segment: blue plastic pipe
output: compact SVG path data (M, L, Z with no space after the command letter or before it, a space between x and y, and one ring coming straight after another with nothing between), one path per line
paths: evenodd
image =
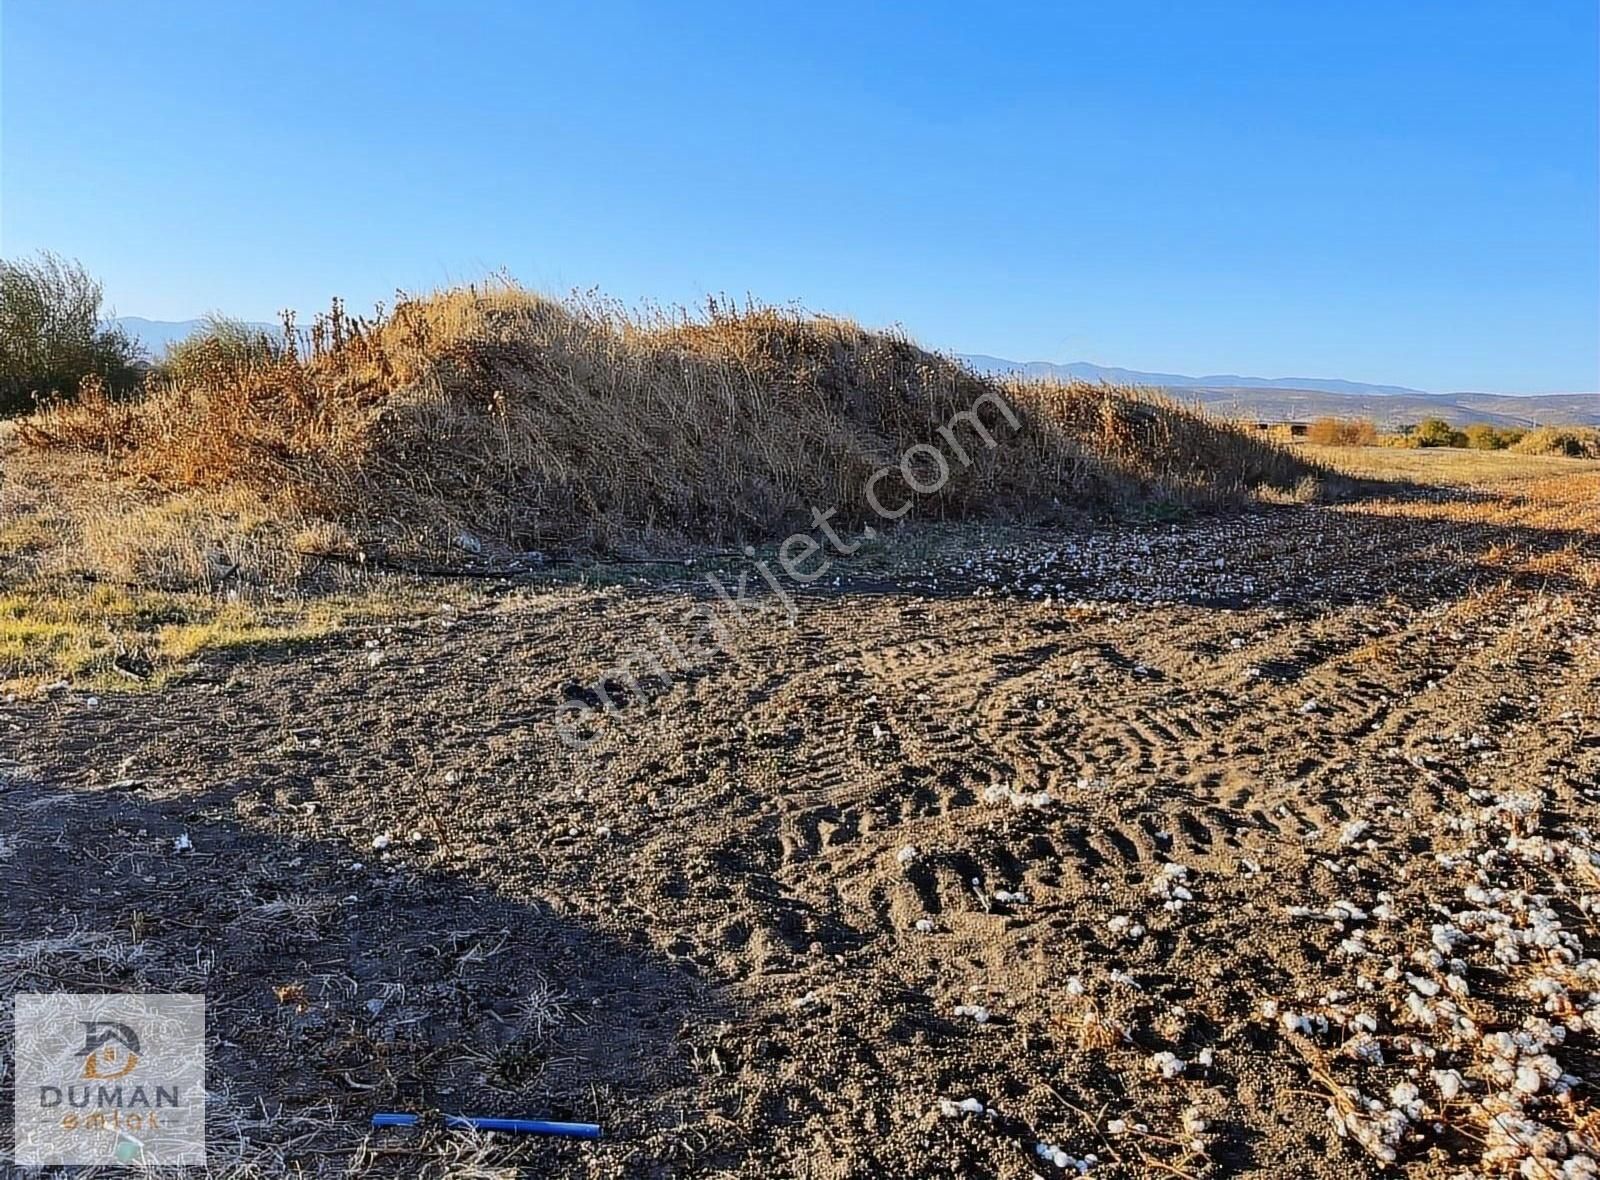
M545 1135L594 1140L601 1139L602 1131L600 1125L547 1120L455 1115L443 1115L444 1126L450 1129L467 1129ZM372 1117L372 1127L410 1127L418 1124L420 1116L408 1113L375 1113Z

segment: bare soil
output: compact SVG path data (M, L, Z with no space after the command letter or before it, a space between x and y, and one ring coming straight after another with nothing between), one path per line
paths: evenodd
M1460 1006L1485 1033L1549 1012L1525 987L1538 953L1507 963L1465 941L1430 963L1430 930L1460 919L1471 886L1546 898L1579 962L1600 950L1585 858L1600 824L1600 624L1594 479L1576 478L1033 536L999 545L965 532L885 576L841 577L737 628L735 649L632 696L580 752L559 741L552 720L649 631L707 597L692 581L627 588L518 587L421 621L223 659L157 694L52 697L0 706L0 989L203 990L210 1008L213 1170L231 1175L978 1176L1091 1176L1361 1176L1381 1171L1379 1158L1330 1122L1328 1079L1381 1101L1410 1082L1427 1108L1396 1141L1396 1167L1419 1177L1494 1173L1473 1103L1496 1089L1473 1042L1419 1015L1407 977L1466 980ZM366 1130L374 1110L533 1114L602 1123L600 1144ZM1571 1081L1528 1099L1526 1113L1560 1130L1585 1119L1600 1039L1580 1023L1553 1052ZM1350 1049L1365 1035L1356 1014L1371 1014L1382 1061ZM1468 1091L1448 1101L1429 1079L1453 1068ZM1502 823L1510 795L1536 800Z

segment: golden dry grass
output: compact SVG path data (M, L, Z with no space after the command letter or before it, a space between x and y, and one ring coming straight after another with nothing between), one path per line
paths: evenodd
M770 308L712 303L704 314L631 315L596 298L559 303L502 283L405 300L373 321L352 320L339 310L319 319L296 354L217 351L217 364L189 364L130 403L96 395L39 414L23 425L23 437L37 447L104 454L125 470L173 487L250 489L279 497L294 510L354 523L366 532L410 528L437 541L464 530L514 547L606 547L660 537L723 541L778 535L816 508L836 509L844 522L868 518L868 477L912 446L938 441L938 429L975 406L1003 441L991 449L966 438L972 461L920 505L921 514L938 518L1048 511L1061 505L1160 496L1190 503L1222 500L1268 484L1287 489L1307 475L1307 466L1273 444L1139 391L1074 384L996 384L893 333L871 333L848 321ZM1014 433L1000 423L999 398L1014 406L1023 426Z
M464 532L502 549L629 550L774 538L832 508L841 524L869 519L868 478L916 444L936 444L952 458L949 482L916 504L919 519L1037 520L1085 506L1208 504L1254 495L1307 498L1327 473L1279 446L1145 392L1077 384L992 382L893 333L872 333L844 320L763 307L712 303L703 314L632 314L594 297L558 302L497 282L406 300L370 321L347 317L337 303L289 348L219 329L215 339L194 341L134 400L111 399L90 385L78 400L49 407L0 436L0 682L35 687L63 676L84 685L156 683L211 650L316 636L342 624L401 612L407 592L336 559L374 550L393 555L438 554ZM956 415L976 409L995 443L987 447L971 423L941 437Z
M334 549L343 538L336 525L286 514L249 490L170 491L119 475L112 465L94 456L29 454L0 431L0 692L28 692L62 680L84 689L156 687L209 652L311 639L341 626L394 619L436 604L443 592L391 577L378 584L343 566L328 566L303 551Z

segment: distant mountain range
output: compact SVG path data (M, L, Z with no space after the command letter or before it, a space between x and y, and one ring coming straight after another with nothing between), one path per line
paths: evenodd
M1548 424L1600 424L1600 394L1506 395L1480 393L1431 393L1406 387L1306 377L1258 378L1230 374L1195 377L1180 374L1148 372L1084 363L1017 362L984 355L962 355L957 358L981 373L1104 382L1162 388L1181 400L1197 402L1224 416L1262 421L1304 421L1323 416L1370 417L1381 427L1389 428L1437 416L1458 425L1476 421L1505 426ZM158 321L128 316L114 320L158 358L169 345L204 327L205 320ZM250 324L267 332L279 332L277 324Z
M111 322L122 328L134 339L141 343L152 358L159 358L165 351L168 345L178 342L204 327L207 320L197 318L183 321L157 321L135 316L121 316ZM250 323L249 327L280 334L281 328L277 325Z
M959 358L980 372L999 374L1018 374L1033 377L1082 380L1178 389L1189 388L1222 389L1292 389L1341 394L1380 395L1426 395L1424 391L1398 386L1368 384L1335 379L1294 377L1268 378L1248 377L1230 374L1197 377L1168 373L1145 372L1085 363L1055 364L1048 362L1016 362L983 355L964 355Z
M983 355L964 355L959 358L980 373L1104 382L1162 388L1181 401L1197 402L1226 417L1266 421L1304 421L1323 416L1372 418L1380 427L1390 428L1436 416L1458 425L1480 421L1502 426L1528 426L1542 424L1600 424L1600 394L1507 395L1483 393L1431 393L1406 387L1360 383L1336 379L1295 377L1261 378L1232 375L1193 376L1138 371L1083 363L1016 362Z

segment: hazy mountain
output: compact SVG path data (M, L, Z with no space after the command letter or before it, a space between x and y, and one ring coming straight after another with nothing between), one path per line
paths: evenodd
M168 345L183 339L205 326L206 320L197 318L183 321L157 321L135 316L120 316L111 321L121 327L133 338L141 343L152 358L160 358ZM252 323L247 326L278 334L282 329L277 325Z
M1048 362L1018 362L982 355L966 355L959 358L983 373L1008 374L1014 373L1036 377L1075 378L1083 380L1172 388L1242 389L1247 388L1297 389L1345 394L1424 395L1424 391L1399 386L1377 385L1335 379L1291 377L1271 378L1247 377L1229 374L1196 377L1178 374L1145 372L1085 363L1055 364Z
M979 372L1118 383L1163 388L1181 400L1197 402L1224 416L1265 421L1304 421L1323 416L1372 418L1380 427L1389 428L1437 416L1457 425L1480 421L1503 426L1528 426L1542 424L1600 424L1600 394L1510 395L1479 393L1430 393L1409 388L1318 378L1254 378L1225 375L1200 377L1139 371L1081 363L1016 362L982 355L959 356Z
M1375 395L1334 393L1305 389L1172 387L1167 391L1177 399L1200 403L1222 416L1259 421L1307 421L1320 417L1367 418L1386 430L1434 416L1458 426L1476 422L1522 427L1567 424L1600 425L1600 395L1401 394Z

